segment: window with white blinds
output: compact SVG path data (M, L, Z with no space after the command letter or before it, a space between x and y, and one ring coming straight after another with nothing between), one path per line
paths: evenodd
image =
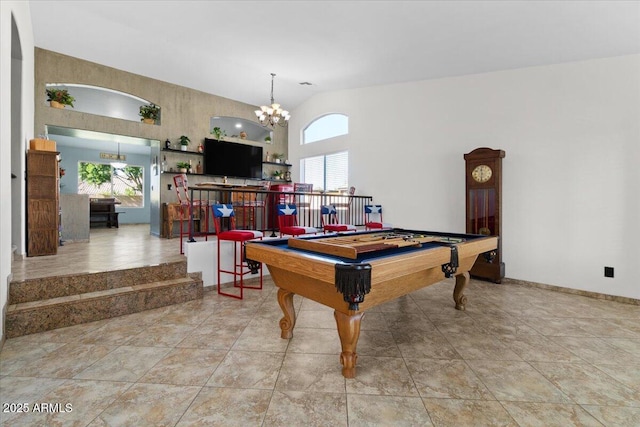
M348 151L331 154L301 159L302 182L313 184L313 190L335 191L348 189Z

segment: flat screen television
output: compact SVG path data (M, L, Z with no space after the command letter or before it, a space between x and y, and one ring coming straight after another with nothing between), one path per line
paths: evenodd
M208 175L225 176L229 177L255 179L262 179L262 171L263 147L217 140L205 138L204 151L204 173Z

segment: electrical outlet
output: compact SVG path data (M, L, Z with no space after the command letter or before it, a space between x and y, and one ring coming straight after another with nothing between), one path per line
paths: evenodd
M614 268L605 266L604 269L604 277L613 278L614 276Z

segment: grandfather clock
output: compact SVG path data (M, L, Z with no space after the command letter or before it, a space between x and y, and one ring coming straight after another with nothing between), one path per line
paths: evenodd
M502 190L502 160L505 156L505 151L486 148L478 148L464 155L466 166L466 233L496 236L501 236ZM498 250L479 255L469 274L473 276L490 280L496 283L500 283L505 274L505 266L502 261L501 246L501 239L498 239Z

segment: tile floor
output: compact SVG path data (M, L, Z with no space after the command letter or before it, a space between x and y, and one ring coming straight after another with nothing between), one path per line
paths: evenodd
M281 340L278 324L281 314L273 284L267 279L264 291L248 290L243 302L208 292L205 299L126 316L7 340L0 354L1 425L15 426L339 426L640 426L640 307L507 283L499 285L473 280L467 289L467 311L454 310L450 279L370 310L364 317L358 348L357 378L343 379L339 361L339 342L331 309L308 300L295 298L298 319L292 340ZM113 268L132 263L135 254L145 253L147 263L164 250L144 249L144 245L167 246L166 255L174 257L179 243L142 235L125 245L127 226L110 234L123 236L112 262L98 255L106 249L86 249L75 254L81 272L113 262ZM31 260L17 262L16 273L29 276ZM93 246L104 232L92 232L92 244L69 244L64 251L77 251L74 245ZM15 413L9 403L29 405L30 413ZM54 413L33 412L45 408ZM69 269L68 261L57 268Z

